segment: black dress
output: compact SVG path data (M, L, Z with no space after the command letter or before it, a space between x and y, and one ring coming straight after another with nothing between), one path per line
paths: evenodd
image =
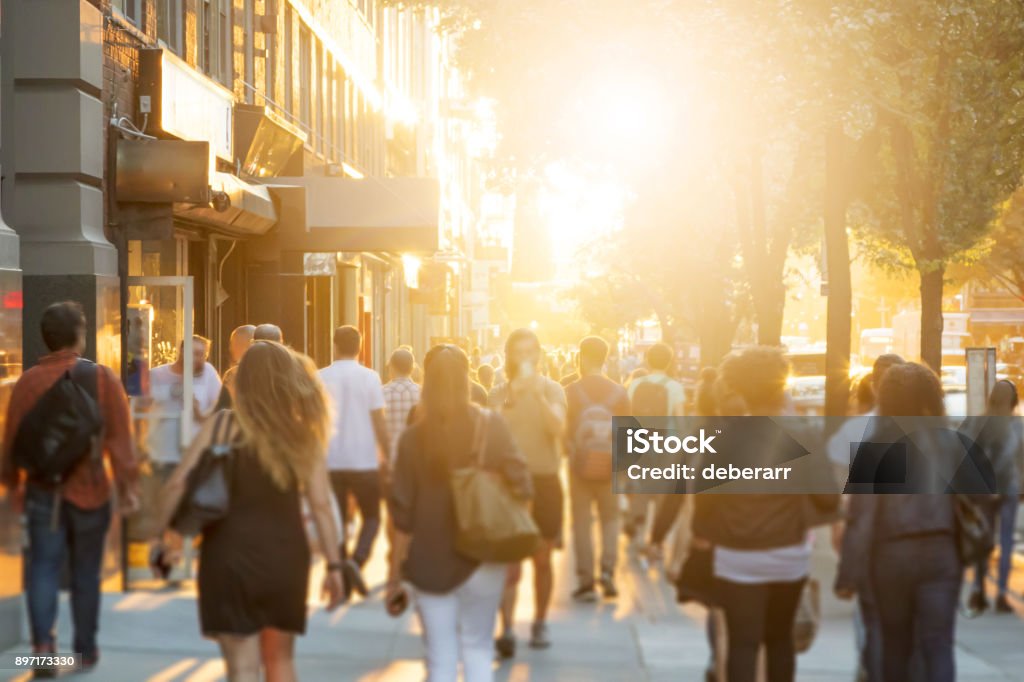
M306 610L310 563L310 551L303 524L300 493L295 483L286 490L277 487L260 465L254 452L246 448L235 450L232 471L230 510L227 517L204 530L200 552L198 579L201 631L208 636L220 634L252 635L266 628L301 634L305 632Z

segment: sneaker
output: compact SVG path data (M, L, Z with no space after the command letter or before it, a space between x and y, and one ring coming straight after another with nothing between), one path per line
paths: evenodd
M1001 594L996 598L994 609L996 613L1003 614L1009 614L1015 612L1005 595Z
M606 599L612 599L617 598L619 593L615 584L613 578L610 574L603 574L600 581L602 593Z
M548 628L545 622L537 622L532 625L529 646L534 649L546 649L551 646L551 642L549 638Z
M597 601L597 594L593 582L579 586L571 595L574 601L582 603L592 603Z
M987 600L983 592L977 590L972 592L968 602L968 606L971 611L979 614L985 611L989 605Z
M516 649L516 641L514 635L507 633L495 639L495 648L498 658L502 660L512 659L515 655Z
M345 595L347 599L352 590L364 597L368 594L368 588L358 564L354 561L349 559L342 562L342 573L345 585Z

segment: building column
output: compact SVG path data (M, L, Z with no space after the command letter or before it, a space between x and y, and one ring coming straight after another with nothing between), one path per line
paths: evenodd
M32 366L46 350L37 330L45 306L62 299L81 302L89 319L87 355L115 368L119 367L119 323L120 309L116 249L105 237L102 183L104 174L103 53L103 17L99 10L84 0L3 0L2 95L5 110L0 127L0 158L5 175L2 213L20 236L20 260L23 273L24 315L24 366Z

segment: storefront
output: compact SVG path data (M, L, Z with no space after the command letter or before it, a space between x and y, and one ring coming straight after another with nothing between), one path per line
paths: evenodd
M233 93L195 71L166 50L150 49L141 51L138 91L150 110L144 133L123 132L114 142L116 158L112 206L117 227L122 317L122 376L130 398L139 457L160 459L159 444L167 440L153 434L180 434L171 449L187 442L193 429L190 408L194 394L191 379L185 380L174 400L155 394L149 381L151 369L174 362L181 352L190 357L193 334L210 339L210 361L221 374L230 364L228 341L233 327L254 321L249 308L245 242L268 233L278 219L268 188L228 172L246 163L267 174L302 146L302 138L270 120L267 114L246 109L236 123ZM145 544L129 545L127 579L145 572L136 569L146 565Z

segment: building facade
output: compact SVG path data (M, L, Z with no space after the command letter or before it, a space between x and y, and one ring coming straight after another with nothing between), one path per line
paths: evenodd
M195 333L212 339L212 362L222 371L229 366L227 339L237 324L271 322L282 326L286 342L324 366L332 360L331 334L339 324L354 324L365 334L364 363L381 371L391 348L408 343L420 356L434 340L467 338L475 326L469 306L480 300L471 277L475 213L484 175L479 137L488 122L465 114L472 110L435 11L382 6L379 0L3 0L0 51L0 199L9 230L0 223L0 378L7 387L45 352L37 331L41 310L56 300L82 301L90 320L87 355L119 370L132 399L140 456L146 456L148 368L171 361ZM18 588L20 542L12 510L0 504L0 645L17 635ZM113 532L107 574L124 576L130 528Z

